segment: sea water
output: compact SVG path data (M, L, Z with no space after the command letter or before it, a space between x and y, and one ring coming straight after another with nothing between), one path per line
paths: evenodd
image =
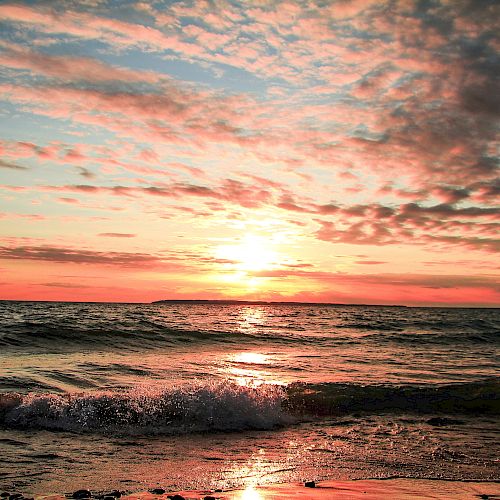
M403 477L469 480L499 480L498 435L500 417L498 357L500 342L500 310L292 304L162 303L152 304L127 304L0 302L0 488L34 494L67 492L80 488L135 491L158 486L169 489L221 488L297 480Z

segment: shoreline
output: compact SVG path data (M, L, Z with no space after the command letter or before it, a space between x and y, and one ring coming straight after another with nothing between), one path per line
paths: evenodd
M386 499L399 500L440 499L464 499L478 498L487 500L500 499L500 481L454 480L436 479L392 478L378 479L326 480L315 483L313 487L298 482L257 485L250 484L245 488L225 490L193 490L167 491L161 488L132 493L115 491L109 493L93 492L91 496L80 493L80 497L74 493L34 495L33 500L64 500L71 498L107 499L120 498L124 500L165 500L169 499L178 500L274 500L297 499L322 500L334 499L369 500ZM28 499L28 496L19 496L17 500ZM10 492L11 496L17 492Z

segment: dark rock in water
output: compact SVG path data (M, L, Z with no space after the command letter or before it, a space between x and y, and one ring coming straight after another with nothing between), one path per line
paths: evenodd
M165 490L161 488L154 488L148 491L153 494L157 494L160 495L165 493Z
M315 481L306 481L304 484L305 487L311 488L315 488L316 486L316 485Z
M442 417L434 417L427 420L426 423L433 426L459 425L463 423L463 422L459 420Z
M82 489L76 491L72 494L72 498L77 499L82 499L91 498L92 495L90 491L88 490Z
M14 494L9 495L9 500L19 500L23 498L24 498L22 494L18 493Z

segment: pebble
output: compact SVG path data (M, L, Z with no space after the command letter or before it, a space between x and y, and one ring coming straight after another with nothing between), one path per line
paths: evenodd
M203 500L216 500L216 497L210 495L206 495L208 496L205 496Z
M171 500L186 500L183 496L178 494L173 494L175 495L168 495L167 498Z
M83 489L75 491L72 495L72 498L76 499L80 499L91 498L91 492L88 490Z
M161 488L154 488L148 491L153 494L161 495L165 493L165 490Z
M310 488L314 488L316 487L316 483L313 481L306 481L304 484L304 486Z
M462 424L463 422L459 420L452 419L444 417L432 417L426 421L426 423L435 426L457 425Z

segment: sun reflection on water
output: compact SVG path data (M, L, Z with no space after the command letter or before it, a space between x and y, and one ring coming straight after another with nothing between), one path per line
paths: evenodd
M245 489L241 494L241 500L262 500L263 498L253 485L248 485Z
M277 360L272 354L252 351L245 351L231 354L227 356L222 369L226 378L234 381L240 385L250 387L257 387L265 384L286 385L285 381L272 371L272 366L276 364Z
M236 321L239 330L246 333L252 333L258 331L258 327L266 324L268 319L268 315L267 311L265 307L257 307L253 306L251 307L241 307L238 312L238 317L237 315Z
M258 387L264 384L286 385L286 381L282 380L274 371L278 362L278 360L274 353L248 349L249 350L233 352L224 356L221 364L222 366L221 371L225 378L233 381L240 385L248 387ZM251 335L261 332L270 319L269 312L266 307L248 307L244 306L238 308L234 314L236 324L239 332Z
M257 352L249 352L248 351L244 352L238 353L234 355L233 361L237 363L252 364L264 365L272 363L269 355Z
M234 357L227 366L226 369L226 377L232 379L241 386L255 387L259 386L266 382L272 375L271 373L266 371L247 366L243 367L234 365ZM249 355L255 353L244 353Z

